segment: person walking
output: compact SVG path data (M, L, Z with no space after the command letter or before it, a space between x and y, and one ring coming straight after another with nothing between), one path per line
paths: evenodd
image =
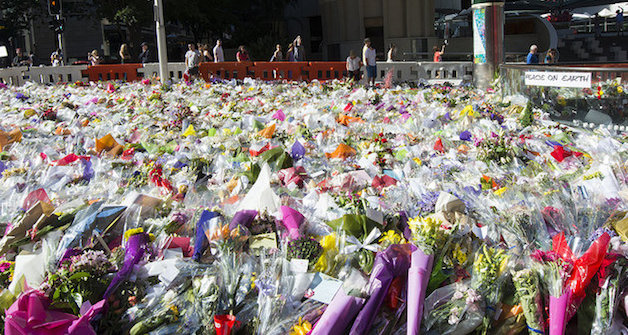
M131 62L131 56L130 54L128 45L125 43L120 46L119 55L121 64L127 64Z
M531 45L530 50L527 56L526 60L526 64L530 65L539 64L539 60L538 53L537 54L538 49L537 45Z
M596 13L593 19L594 27L594 33L596 38L601 36L601 19L599 15L597 14Z
M346 66L349 78L355 83L359 82L361 78L360 74L361 64L360 58L358 58L354 50L350 50L350 54L346 60Z
M372 46L370 38L366 38L364 41L364 45L362 53L363 64L365 65L367 73L367 86L370 80L372 86L376 85L375 84L375 80L377 71L376 62L376 50Z
M280 44L276 44L276 49L273 54L270 60L270 62L274 62L283 61L283 55Z
M220 39L219 38L216 42L216 44L213 49L214 61L215 62L224 62L224 54L222 46L222 40Z
M151 61L151 56L148 44L146 42L142 42L141 44L141 48L142 50L138 57L139 61L143 64L148 63Z
M547 64L553 64L557 63L558 59L557 50L553 48L552 48L548 50L544 61Z
M100 64L102 60L98 53L99 52L95 49L90 53L88 53L88 61L91 66L99 65Z
M306 61L305 52L305 50L302 44L302 39L300 35L295 38L295 39L293 43L294 47L294 57L295 61L299 62Z
M199 77L199 67L202 57L202 56L198 50L197 51L194 43L190 43L188 46L188 50L185 55L185 59L186 71L191 81L192 80Z
M396 46L395 44L390 44L390 46L389 50L387 54L387 62L394 62L395 60L397 51Z
M246 49L244 45L241 45L238 49L236 56L237 61L240 62L249 61L249 56Z
M434 46L433 49L433 62L442 62L442 55L444 54L445 46L447 45L443 44L440 50L439 49L437 46Z
M624 23L623 8L619 7L621 8L616 11L616 16L615 18L617 35L619 36L621 34L623 37L623 27Z

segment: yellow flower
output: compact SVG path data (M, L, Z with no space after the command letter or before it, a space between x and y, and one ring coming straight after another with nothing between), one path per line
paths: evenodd
M621 94L622 92L623 94L623 87L622 86L618 86L617 88L617 92Z
M323 247L324 251L329 251L333 249L337 249L336 246L336 233L332 233L323 237L320 242L321 246Z
M457 263L462 265L465 264L468 258L466 252L462 250L460 243L456 243L452 252L452 255L454 259L456 259Z
M337 237L335 233L327 235L321 239L320 244L324 250L314 266L315 271L327 273L333 268L333 261L338 253L337 242Z
M472 105L467 105L460 113L461 116L463 116L467 115L471 117L473 117L475 116L474 111Z
M144 232L143 228L139 227L141 228L136 228L127 230L124 234L124 239L127 240L129 239L129 237L134 235L139 234Z
M310 332L312 328L312 324L310 322L299 317L298 323L296 325L295 324L291 330L290 335L305 335Z
M563 97L558 97L558 104L562 106L565 106L567 102L565 98Z
M406 240L398 233L393 230L389 230L383 234L379 241L379 244L385 247L387 247L393 244L401 244L406 243Z

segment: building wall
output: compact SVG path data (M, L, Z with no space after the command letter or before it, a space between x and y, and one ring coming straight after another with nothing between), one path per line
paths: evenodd
M74 16L66 17L64 34L65 48L66 55L68 60L86 60L87 53L95 49L102 53L102 46L103 42L100 22L94 19ZM58 41L57 36L48 26L48 21L40 20L32 20L32 30L28 33L33 35L30 39L31 46L40 62L47 65L50 61L49 58L51 54L58 46Z
M435 40L434 33L435 0L318 0L319 3L323 26L323 58L331 60L344 60L348 55L350 50L361 51L364 38L370 37L378 53L378 59L384 60L388 47L392 43L397 45L399 59L403 58L403 53L422 52L431 41Z
M285 28L289 43L293 41L299 34L302 38L307 60L322 60L322 44L323 40L321 11L317 0L296 0L285 7L284 15L285 21ZM284 54L287 49L287 45L283 45Z

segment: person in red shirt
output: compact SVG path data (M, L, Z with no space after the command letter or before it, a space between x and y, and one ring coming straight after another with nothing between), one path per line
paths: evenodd
M241 45L236 55L237 61L240 62L247 61L249 60L249 56L247 52L245 47L242 45Z
M433 49L434 54L433 58L433 62L441 62L442 60L442 54L444 53L445 45L443 44L441 49L439 50L437 46L434 46Z

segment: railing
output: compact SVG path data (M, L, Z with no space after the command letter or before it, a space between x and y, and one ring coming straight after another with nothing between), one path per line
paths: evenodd
M0 82L8 85L12 85L19 86L24 84L24 74L30 69L27 67L14 67L0 70Z
M308 81L317 80L322 81L345 78L347 74L345 62L223 62L219 63L202 63L199 68L201 77L207 81L217 78L225 80L236 79L242 79L249 77L264 80L287 80ZM84 65L53 67L23 67L0 69L0 82L12 85L22 85L26 81L32 81L44 84L53 84L80 81L106 81L111 80L134 81L159 75L159 67L157 63L148 64L136 64L104 65L90 66ZM378 62L377 80L384 80L390 70L394 82L417 82L423 80L433 83L448 81L454 84L472 80L472 62ZM172 81L177 82L183 79L186 68L185 63L168 63L169 76Z
M31 67L26 73L28 80L44 84L53 84L67 82L83 81L83 71L87 71L87 65L79 65L77 66L42 67Z
M393 80L398 81L405 81L412 82L424 80L431 83L436 83L449 82L453 84L459 84L463 82L470 82L472 79L472 62L384 62L376 64L378 68L377 77L378 80L384 80L388 72L392 71Z
M627 126L628 122L626 118L628 111L628 67L623 64L605 64L601 66L592 65L586 66L536 66L507 64L500 67L500 83L503 96L522 95L529 99L535 107L550 114L553 119L578 125L590 126L607 125ZM543 84L548 86L535 86L539 83L526 82L526 72L531 76L537 74L541 75L554 74L558 77L564 76L564 72L576 74L590 75L591 81L577 87L564 87L570 85L569 81Z

